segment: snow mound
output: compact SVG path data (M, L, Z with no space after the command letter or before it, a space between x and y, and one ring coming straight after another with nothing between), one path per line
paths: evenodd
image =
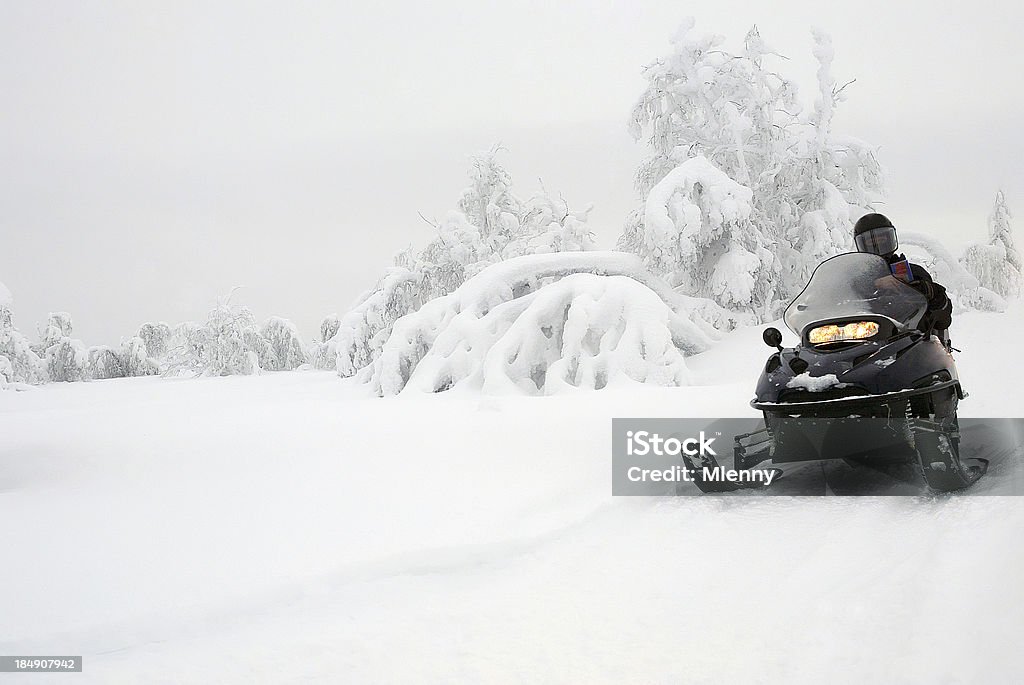
M714 328L662 282L646 272L636 256L609 251L528 255L490 266L449 295L427 302L421 309L396 321L391 334L367 375L378 395L393 395L407 389L423 392L438 392L459 386L477 388L488 394L550 394L573 388L599 389L624 379L663 385L682 385L690 382L683 356L708 349L715 335Z

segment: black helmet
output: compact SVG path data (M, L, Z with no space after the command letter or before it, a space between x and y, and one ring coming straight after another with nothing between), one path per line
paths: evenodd
M876 213L869 213L860 218L856 223L854 229L854 241L858 251L872 253L885 257L894 253L898 247L898 242L896 230L892 223L886 216Z

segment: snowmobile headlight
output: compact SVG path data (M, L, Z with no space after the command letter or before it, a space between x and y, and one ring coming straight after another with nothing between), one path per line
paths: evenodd
M828 325L817 327L811 330L808 337L811 344L822 344L870 338L878 333L879 329L878 323L870 321L860 321L841 325Z

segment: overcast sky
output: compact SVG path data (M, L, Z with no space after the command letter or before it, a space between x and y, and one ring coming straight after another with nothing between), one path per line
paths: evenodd
M1011 207L1024 208L1024 157L1021 29L1024 13L1018 3L865 2L509 2L278 2L0 2L0 279L14 292L16 324L30 334L49 311L68 310L75 319L75 334L88 344L115 343L147 320L201 320L217 297L240 285L236 298L262 318L273 313L294 319L308 340L325 314L344 311L403 247L428 241L432 230L416 215L439 216L453 206L465 184L466 155L500 142L520 195L528 195L540 179L579 208L593 201L592 224L602 245L611 247L635 198L631 176L643 152L626 134L628 112L643 86L641 67L669 49L668 39L685 15L695 15L699 29L724 34L735 48L753 23L770 44L790 58L784 67L810 104L815 82L809 27L820 26L834 37L836 79L856 78L834 128L877 144L890 181L886 211L899 227L934 232L952 245L982 238L996 187L1004 187Z

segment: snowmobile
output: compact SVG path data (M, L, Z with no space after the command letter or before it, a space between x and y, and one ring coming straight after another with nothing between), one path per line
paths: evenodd
M767 359L750 406L763 412L764 424L759 430L734 437L734 470L740 472L770 460L772 464L841 459L856 467L865 466L908 479L922 479L932 491L947 492L968 487L986 473L986 460L960 458L957 405L964 397L948 337L941 338L919 327L928 310L925 296L892 273L885 257L859 252L832 257L816 267L806 287L785 310L784 322L801 340L794 348L783 348L781 331L768 327L762 336L766 344L778 350ZM713 457L681 457L702 492L716 492L752 486L702 477L719 466Z

